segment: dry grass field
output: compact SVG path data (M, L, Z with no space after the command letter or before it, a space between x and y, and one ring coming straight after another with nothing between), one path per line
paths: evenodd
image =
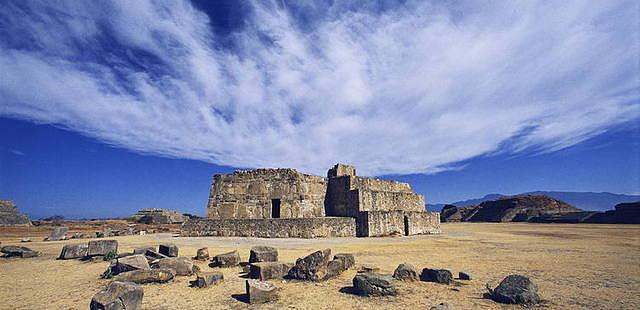
M210 238L177 238L169 234L117 237L120 252L131 251L134 247L169 242L179 245L181 256L194 256L197 249L206 246L213 255L237 249L244 260L248 259L249 248L255 245L268 245L278 247L282 261L292 261L317 249L330 248L335 252L355 253L357 263L376 264L384 273L391 273L399 263L410 262L420 269L427 267L447 268L453 272L470 271L475 279L456 286L421 282L399 283L400 295L393 297L363 298L340 291L350 285L356 270L350 270L336 278L320 283L274 282L282 289L278 303L252 307L243 302L244 284L240 268L222 269L226 281L212 288L198 289L189 287L190 277L179 277L173 283L144 285L143 308L148 309L385 309L427 309L440 302L447 301L457 309L522 309L520 306L499 305L482 297L487 282L493 287L506 275L516 273L527 275L535 280L546 303L535 308L546 309L640 309L640 225L581 225L559 224L484 224L443 224L443 235L382 238L293 239ZM44 253L41 257L26 259L0 259L0 309L86 309L92 296L109 282L98 277L108 266L107 262L60 261L56 259L64 243L86 242L86 239L55 242L34 242L22 244ZM41 228L0 228L1 245L18 244L21 236L42 236L46 234ZM205 263L197 263L204 270L211 270Z

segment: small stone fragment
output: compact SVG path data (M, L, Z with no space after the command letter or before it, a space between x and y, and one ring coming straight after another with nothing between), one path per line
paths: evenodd
M207 273L200 273L198 274L194 284L195 286L200 288L209 287L217 284L223 281L224 278L223 273L219 272L211 272Z
M163 244L159 246L159 253L169 257L178 257L178 250L179 250L177 246L173 244Z
M209 259L210 258L208 250L208 248L204 247L206 248L202 248L198 249L196 255L194 259L202 261L205 261Z
M64 245L61 252L59 256L59 259L73 259L82 258L88 255L88 244L84 243L80 244L70 244Z
M274 301L278 299L277 288L275 285L267 282L262 282L254 280L246 280L246 292L250 304L259 304Z
M397 291L393 283L393 278L389 276L375 273L362 273L356 275L353 279L353 285L354 293L361 296L374 296L397 295Z
M278 262L278 252L276 248L267 246L256 246L251 248L250 252L249 263L262 262Z
M160 268L158 269L152 269L144 270L142 269L121 273L114 277L114 281L130 282L138 284L157 283L165 283L170 281L174 279L175 275L175 271L171 269L165 268Z
M415 268L412 264L406 263L401 263L395 270L393 276L394 279L405 281L413 281L418 280L417 272Z
M360 265L357 271L359 273L366 273L375 272L373 273L379 272L380 268L371 264L366 264L366 263Z
M142 301L144 293L142 288L135 284L123 282L113 281L104 289L95 294L91 301L90 306L90 310L136 310L141 309Z
M444 302L430 308L430 310L452 310L454 309L453 306L448 303Z
M89 241L88 246L88 256L99 256L97 255L104 256L108 254L108 253L112 253L117 254L118 242L117 240L92 240L94 241Z
M470 273L466 272L459 272L459 274L458 278L461 280L472 280L472 277Z
M32 242L32 240L30 238L26 237L24 238L23 239L22 237L21 242L25 243L28 242Z
M448 270L444 269L437 269L423 268L420 278L423 281L430 282L434 282L438 283L447 284L452 283L453 279L452 273Z
M491 293L491 298L495 301L500 303L511 304L533 305L534 304L540 303L541 299L537 291L538 289L531 279L525 276L519 275L510 275L505 278L502 281Z
M234 251L226 253L217 255L216 255L213 260L215 266L220 267L229 267L238 266L240 262L240 257L238 251Z

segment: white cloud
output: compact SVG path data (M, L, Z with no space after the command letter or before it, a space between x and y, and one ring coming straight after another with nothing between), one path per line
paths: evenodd
M0 9L0 115L62 125L112 144L145 153L202 160L237 167L290 167L321 174L336 161L354 164L365 174L408 173L431 173L458 166L458 162L493 152L553 151L570 146L610 129L639 119L639 10L637 1L483 2L450 6L419 1L381 8L364 1L366 7L354 8L351 0L329 6L315 2L254 3L245 25L230 35L233 45L223 46L211 29L208 16L187 2L71 1L59 3L9 2Z

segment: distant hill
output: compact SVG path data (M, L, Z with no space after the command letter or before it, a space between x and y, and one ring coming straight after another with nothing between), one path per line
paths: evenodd
M546 195L555 199L563 201L580 209L590 211L604 211L613 209L614 206L620 203L627 203L640 201L640 195L633 195L617 194L606 192L572 192L550 191L534 191L520 194ZM485 201L494 200L502 197L506 197L509 195L497 194L489 194L481 198L472 199L450 203L459 207L466 206L478 205ZM432 211L440 211L445 204L431 204L426 207Z

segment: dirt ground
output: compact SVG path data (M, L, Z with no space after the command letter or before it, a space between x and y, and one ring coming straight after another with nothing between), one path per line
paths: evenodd
M385 273L391 273L399 263L410 262L418 268L433 267L450 269L456 276L458 271L469 271L475 278L459 286L420 282L398 283L400 294L394 297L364 298L345 293L357 271L351 269L338 277L321 283L274 282L281 289L279 302L258 306L250 306L243 301L244 281L240 268L221 269L226 280L213 288L200 289L188 287L193 277L179 277L170 284L144 284L143 309L427 309L441 302L448 302L458 309L521 309L521 306L501 305L482 298L487 282L494 288L505 275L517 273L532 276L546 302L540 309L640 309L640 225L591 225L510 223L506 224L454 223L443 225L443 234L437 235L385 238L284 239L232 238L213 237L183 238L168 234L117 237L120 252L130 251L137 246L173 243L179 246L181 256L194 256L197 248L208 247L212 255L238 249L244 261L248 258L249 249L258 244L278 247L281 261L292 261L317 249L331 248L333 253L354 253L358 264L367 263L376 265ZM41 257L25 259L0 259L0 309L86 309L93 295L109 282L98 277L108 267L108 262L84 262L76 260L55 260L64 244L84 242L88 239L53 242L18 243L21 237L46 234L41 228L0 228L1 245L16 244L25 245L43 253ZM203 271L212 270L206 263L198 263Z

